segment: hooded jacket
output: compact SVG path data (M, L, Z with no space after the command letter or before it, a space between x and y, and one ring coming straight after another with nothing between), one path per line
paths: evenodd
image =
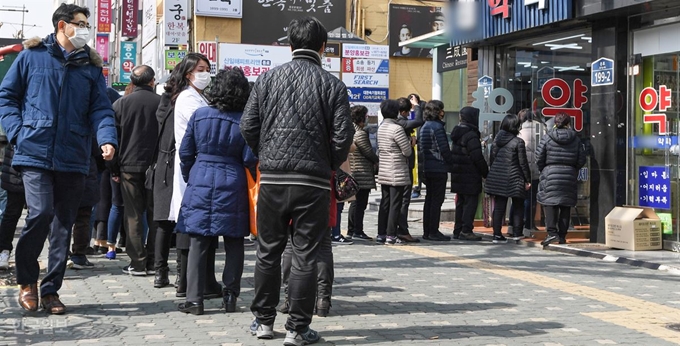
M537 201L541 204L547 206L565 206L574 207L577 202L577 180L579 169L585 164L587 156L585 149L580 140L572 129L560 128L553 128L542 138L536 151L537 164L540 171L540 177Z
M527 159L525 145L523 140L515 135L502 129L496 137L490 155L490 167L485 186L485 192L490 195L502 196L513 198L526 198L526 194L525 183L531 182L531 174Z
M460 110L461 123L454 128L451 133L451 150L453 157L453 164L451 176L451 192L469 195L477 195L482 192L482 179L487 177L488 171L488 167L481 148L480 133L477 126L479 117L479 110L471 107L465 107Z
M87 46L72 52L65 58L54 33L44 39L34 38L24 41L25 50L20 53L0 85L0 120L10 142L16 145L12 166L25 166L61 172L73 172L87 175L89 171L92 137L96 135L98 146L110 144L117 148L116 130L114 126L113 111L108 96L102 72L102 59L94 50Z
M248 145L260 160L260 184L285 184L304 185L328 190L332 171L336 170L347 159L354 134L354 128L350 118L350 109L346 87L344 83L322 68L319 54L310 50L300 49L294 51L292 61L267 71L258 78L252 90L240 123L240 131Z

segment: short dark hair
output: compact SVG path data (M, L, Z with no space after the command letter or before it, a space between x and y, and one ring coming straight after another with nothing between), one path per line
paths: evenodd
M396 100L386 99L388 100L383 100L380 105L380 109L381 113L384 118L392 119L396 119L399 113L399 105L397 101Z
M64 21L68 23L72 21L76 13L83 13L86 17L90 18L90 12L88 8L79 6L74 4L70 4L62 3L53 13L52 22L54 29L55 34L58 30L58 25L59 21Z
M187 74L195 69L201 59L210 66L210 62L206 56L202 54L193 52L187 54L183 60L178 64L176 65L166 83L164 88L165 92L171 93L170 94L173 105L179 93L180 93L190 84L186 76Z
M326 29L320 21L314 17L303 17L305 18L295 19L290 22L288 29L288 40L293 50L300 49L308 49L319 52L327 41L328 34Z
M362 122L366 122L366 116L368 112L368 110L365 106L359 105L355 105L350 108L351 114L351 118L354 124L359 124Z
M439 119L439 116L440 112L444 110L444 105L442 101L438 100L432 100L426 103L423 114L425 120L435 120Z
M503 130L511 133L515 135L519 134L520 125L519 118L514 114L507 114L502 121L501 126L501 130Z
M430 19L430 24L432 24L436 21L445 21L445 16L442 12L436 11L437 12L432 12Z
M147 85L154 79L155 75L154 69L149 66L145 65L138 65L133 68L130 75L130 79L132 83L136 86L140 86Z
M406 98L403 97L396 100L398 102L399 112L401 112L410 111L412 107L410 101Z
M246 104L250 94L250 88L249 83L242 70L237 67L224 69L218 72L211 87L206 93L206 97L210 100L210 104L222 112L240 112L244 110Z
M560 128L565 128L571 124L571 117L567 114L563 112L559 112L554 118L554 123L555 127Z

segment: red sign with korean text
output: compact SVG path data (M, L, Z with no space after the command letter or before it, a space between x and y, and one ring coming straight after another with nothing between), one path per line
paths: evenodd
M488 5L491 7L491 15L494 16L499 14L503 14L503 18L509 18L510 14L510 5L509 0L487 0Z
M657 109L661 112L666 112L672 105L672 90L661 84L658 91L651 87L644 88L641 92L638 100L640 108L645 112L652 113ZM643 114L643 121L645 123L658 124L659 128L659 134L664 135L668 133L667 128L667 120L665 114Z
M589 101L586 95L588 88L581 79L575 79L573 83L573 89L565 80L558 78L553 78L546 81L541 90L541 95L543 99L549 106L542 109L542 114L546 117L553 117L560 113L565 113L574 119L574 130L579 132L583 130L583 115L582 106ZM553 88L559 90L559 96L552 95ZM569 100L572 100L572 107L568 106Z
M111 30L111 0L98 0L97 5L97 31L100 33L109 33Z
M95 47L97 52L102 58L103 62L108 65L109 59L109 35L107 34L97 34Z
M122 0L121 9L121 32L122 36L127 37L133 38L138 36L138 0Z

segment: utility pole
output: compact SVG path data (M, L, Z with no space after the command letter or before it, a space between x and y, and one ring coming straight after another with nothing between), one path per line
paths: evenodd
M19 39L24 39L24 31L25 13L30 12L27 10L23 4L21 8L17 7L13 8L0 8L0 11L13 12L22 12L22 19L21 26L20 35L17 35Z

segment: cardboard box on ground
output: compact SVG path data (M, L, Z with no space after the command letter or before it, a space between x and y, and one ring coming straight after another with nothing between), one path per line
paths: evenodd
M660 219L652 208L635 206L625 206L621 207L616 207L605 217L606 237L606 246L614 248L636 251L647 250L658 250L662 249L662 227Z

